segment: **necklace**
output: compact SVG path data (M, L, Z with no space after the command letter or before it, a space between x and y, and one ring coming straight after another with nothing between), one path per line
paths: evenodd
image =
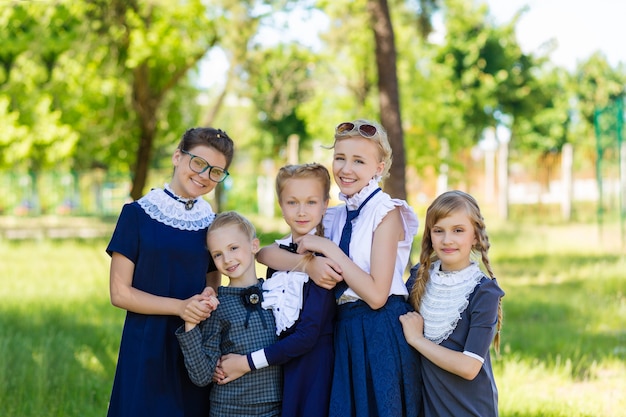
M197 200L198 199L189 199L185 200L175 195L167 189L164 189L165 193L175 200L184 204L185 210L189 211L193 208Z

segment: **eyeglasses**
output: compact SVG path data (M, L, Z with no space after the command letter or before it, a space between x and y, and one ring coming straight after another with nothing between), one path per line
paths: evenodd
M358 126L351 122L343 122L336 127L335 132L336 135L348 135L356 131L361 135L366 138L370 138L374 136L379 132L376 126L369 124L362 124Z
M185 150L181 149L181 152L190 156L189 168L196 173L201 174L208 170L208 175L209 179L217 183L219 183L225 180L230 173L225 169L220 167L210 165L206 160L201 157L195 155Z

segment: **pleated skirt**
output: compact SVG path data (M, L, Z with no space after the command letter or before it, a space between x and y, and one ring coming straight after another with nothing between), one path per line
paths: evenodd
M363 300L339 305L335 333L335 360L329 417L417 417L420 413L422 405L422 386L419 354L405 341L399 316L413 309L401 296L390 296L385 306L377 310L372 310Z

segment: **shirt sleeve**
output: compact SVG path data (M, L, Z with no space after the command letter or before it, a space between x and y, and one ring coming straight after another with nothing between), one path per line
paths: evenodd
M486 359L486 357L495 334L497 321L499 300L504 294L494 279L484 278L478 286L468 307L470 316L470 327L467 339L463 350Z
M410 274L405 284L408 292L411 293L413 287L414 287L417 277L417 272L419 268L420 263L416 264L410 268Z
M175 333L184 356L184 362L190 378L195 385L204 386L211 384L217 362L221 355L220 346L220 339L219 320L213 315L191 330L185 333L184 326L179 327Z
M264 349L266 359L269 365L280 365L285 363L310 351L315 345L326 322L333 320L335 305L336 301L333 292L320 287L311 281L308 290L309 292L298 322L296 323L294 332L277 342L269 346Z

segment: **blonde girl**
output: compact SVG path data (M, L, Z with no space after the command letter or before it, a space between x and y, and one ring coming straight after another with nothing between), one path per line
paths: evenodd
M334 357L333 346L333 330L335 310L335 299L332 291L318 286L304 272L292 271L274 271L269 268L268 279L264 284L263 307L273 310L280 341L247 355L229 355L222 357L221 366L223 375L218 384L227 383L252 370L261 369L271 365L283 365L284 378L282 412L282 417L324 417L328 415L328 410ZM329 202L330 178L328 170L320 164L311 163L300 165L286 165L279 170L276 180L276 191L284 220L290 227L291 235L276 241L274 245L284 249L284 253L297 250L295 241L308 234L323 236L322 218ZM307 262L314 258L314 253L309 253L302 261Z
M323 254L326 258L317 257L306 265L307 272L319 285L330 286L337 284L334 289L337 306L337 320L335 328L335 360L329 416L376 416L385 417L418 416L421 407L419 357L405 341L398 317L412 309L407 301L408 292L404 284L403 274L408 261L413 238L417 231L418 221L412 209L403 200L393 199L379 188L379 181L388 174L391 163L391 151L386 132L378 123L361 119L342 123L336 127L333 148L333 176L341 192L338 196L346 203L328 209L324 217L325 238L306 234L297 241L299 254L309 251ZM290 264L282 263L284 269L296 267L297 259Z

